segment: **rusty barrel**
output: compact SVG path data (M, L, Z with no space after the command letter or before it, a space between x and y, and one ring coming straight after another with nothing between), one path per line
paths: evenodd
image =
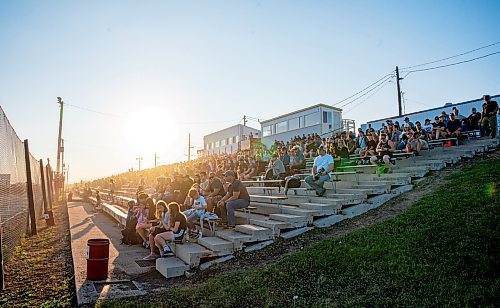
M87 242L87 279L93 281L106 280L108 272L109 250L109 239L89 239Z

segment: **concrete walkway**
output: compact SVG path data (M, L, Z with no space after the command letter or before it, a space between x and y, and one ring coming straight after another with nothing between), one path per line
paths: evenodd
M138 262L143 264L139 265L135 260L140 260L150 252L138 245L134 246L122 245L120 243L121 235L120 228L117 223L104 213L93 213L91 205L81 202L69 202L68 207L69 221L71 236L72 253L75 273L75 284L77 292L77 300L79 305L92 303L99 299L108 299L129 296L133 296L145 294L143 286L139 283L133 280L136 277L155 270L155 261ZM87 248L87 240L96 238L110 239L109 255L108 276L107 281L93 282L86 279L87 269L87 262L86 258Z

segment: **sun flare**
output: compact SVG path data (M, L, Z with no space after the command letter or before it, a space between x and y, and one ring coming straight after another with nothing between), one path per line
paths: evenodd
M128 116L125 122L125 127L122 131L124 132L124 137L129 147L133 148L136 153L143 155L153 155L153 153L165 152L174 147L177 139L177 133L172 119L172 115L161 108L146 107Z

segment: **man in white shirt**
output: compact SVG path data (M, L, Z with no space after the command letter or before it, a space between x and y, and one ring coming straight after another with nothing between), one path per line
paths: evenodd
M334 168L334 161L333 157L329 154L327 154L327 150L326 146L320 146L318 150L320 155L316 157L313 165L312 174L306 177L305 181L311 188L315 189L317 196L323 196L327 190L323 188L324 182L329 180L332 172Z

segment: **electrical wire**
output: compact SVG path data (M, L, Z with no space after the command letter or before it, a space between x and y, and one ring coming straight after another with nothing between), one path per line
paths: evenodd
M360 102L352 107L348 110L343 113L346 114L348 113L362 104L372 97L388 84L390 83L392 79L391 79L389 80L388 80L384 83L378 86L377 90L376 90L370 95Z
M389 74L391 75L388 75L380 82L374 87L367 91L363 94L352 100L340 106L339 107L339 108L343 108L356 101L366 95L377 89L377 87L383 84L388 83L391 79L395 77L393 74Z
M499 51L478 57L471 59L453 63L445 65L442 65L434 67L422 69L414 70L407 71L408 74L407 75L411 73L420 72L425 71L438 69L457 65L474 61L480 59L488 57L493 55L500 54L500 51Z
M102 112L87 108L71 104L65 102L64 105L65 105L79 109L86 111L95 113L103 115L108 116L119 118L122 118L122 116L114 114Z
M392 74L396 71L392 71L388 74L387 74L373 83L359 91L348 97L332 105L333 106L335 106L345 101L350 99L355 96L370 88L381 81L381 80L385 80L388 76L394 75Z
M403 70L418 67L443 61L447 60L464 55L486 48L499 44L500 44L500 41L481 47L462 53L452 56L429 62L424 63L417 65L410 66L401 68L401 70Z

